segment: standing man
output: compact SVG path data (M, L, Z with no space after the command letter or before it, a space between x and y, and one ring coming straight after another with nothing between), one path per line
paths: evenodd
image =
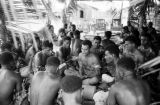
M71 52L73 56L78 56L81 51L82 41L80 38L80 31L76 30L73 34L74 37L71 41Z
M69 36L71 38L73 38L73 34L76 30L76 25L74 24L71 25L71 29L70 32L66 35Z
M117 105L115 104L122 105L149 105L150 101L150 91L149 87L144 81L140 80L137 79L135 75L136 75L134 71L135 67L135 62L131 59L133 58L123 57L122 58L118 60L117 65L117 73L121 80L113 85L112 86L109 91L109 95L107 101L108 104L106 105Z
M63 44L63 39L66 37L66 33L64 28L60 28L62 29L59 29L58 40L58 46L62 46Z
M55 57L52 56L47 59L47 63L45 67L46 69L46 71L40 71L35 74L32 80L31 87L31 91L30 95L31 93L30 99L31 105L55 105L55 101L57 97L58 92L60 87L60 78L58 74L57 73L57 69L60 63L59 59L56 57Z
M19 74L15 73L14 71L16 67L15 66L14 58L13 57L11 53L9 52L3 52L0 57L0 61L2 68L1 66L0 75L0 105L12 105L14 104L13 95L14 95L18 96L20 92L22 89L22 79ZM16 94L14 93L15 91L16 89Z
M70 46L71 42L71 38L69 37L65 37L63 40L63 44L60 48L57 56L58 56L59 59L61 63L63 63L69 59L71 54L71 50Z
M80 74L84 79L83 82L83 84L88 85L93 85L98 83L99 82L100 68L101 68L100 63L98 57L94 54L90 52L90 49L92 45L91 41L87 40L84 40L82 43L82 49L81 47L82 52L79 55L79 62L78 60L80 68L79 70Z

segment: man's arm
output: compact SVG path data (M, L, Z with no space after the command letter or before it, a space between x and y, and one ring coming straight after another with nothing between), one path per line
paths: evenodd
M95 69L95 72L97 76L100 75L100 71L101 65L100 67L100 62L97 56L94 55L91 60L92 64L91 62L91 66Z
M109 95L107 101L107 105L116 105L116 86L115 85L117 84L113 85L109 91Z
M59 52L58 57L61 63L64 63L63 55L60 47L58 54Z
M22 90L22 79L20 75L18 74L17 73L16 86L16 91L19 92Z
M36 60L34 60L35 66L36 68L40 66L41 66L41 61L39 55L39 53L36 54L34 59Z

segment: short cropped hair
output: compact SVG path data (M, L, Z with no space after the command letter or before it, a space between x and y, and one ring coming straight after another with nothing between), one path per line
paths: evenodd
M60 61L57 57L51 56L47 59L46 65L49 66L59 66L60 65Z
M46 40L42 42L42 46L46 48L46 47L50 47L51 45L49 41L47 40Z
M61 84L60 86L63 91L67 93L73 93L82 88L82 82L81 78L80 78L76 76L66 76L62 79Z
M109 39L111 38L112 32L110 31L105 31L105 37Z
M124 26L123 29L128 32L129 31L128 26Z
M60 28L59 31L59 33L62 33L60 32L65 33L65 29L64 28Z
M128 41L135 44L137 46L138 46L138 42L136 41L138 41L136 37L134 36L130 36L126 37L125 41Z
M84 40L82 43L82 45L86 45L84 46L88 45L90 49L92 46L92 42L89 40Z
M48 29L54 28L53 25L49 25L51 24L47 25L48 27Z
M10 50L12 49L12 45L8 42L6 42L1 45L1 50L4 51L5 49Z
M77 37L78 38L80 38L80 32L81 31L77 30L73 32L73 35Z
M65 37L64 37L63 41L67 41L65 40L71 41L71 38L67 36Z
M95 35L94 40L99 40L101 43L101 37L100 36L96 36Z
M76 29L76 25L74 24L72 24L71 27L74 27L72 28Z
M14 61L14 60L13 56L11 52L5 51L7 52L3 52L0 56L0 64L3 65L8 65L9 63Z
M133 59L130 57L124 57L120 58L117 62L117 66L120 67L124 68L126 70L134 72L135 67L135 63Z
M109 53L113 54L117 57L119 57L120 50L119 50L118 46L114 45L111 45L107 47L106 46L105 51L109 51Z

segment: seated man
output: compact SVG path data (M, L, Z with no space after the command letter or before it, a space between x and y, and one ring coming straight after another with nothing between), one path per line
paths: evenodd
M105 50L105 58L104 56L105 60L105 64L103 65L104 67L103 71L101 72L105 74L107 73L108 75L108 72L111 76L115 77L116 67L116 63L119 58L119 54L120 52L118 46L114 45L110 45L112 46L108 46Z
M102 41L102 45L105 49L107 46L114 45L116 44L112 41L110 39L112 35L112 32L110 31L106 31L105 34L104 38L105 37L104 41L103 39Z
M144 33L140 36L141 44L138 48L142 53L144 56L144 60L147 61L148 61L155 57L155 53L152 48L153 47L147 34Z
M52 56L47 59L47 63L45 67L46 69L46 71L40 71L35 74L32 80L31 87L30 99L31 105L54 105L55 103L55 101L57 97L60 86L60 78L58 74L57 73L57 69L60 63L59 59L56 57L55 57Z
M33 60L34 66L34 72L40 71L45 69L44 68L46 64L47 58L51 56L52 54L52 47L50 43L48 42L50 41L44 41L42 45L42 48L43 50L37 53L36 54L34 58L34 62Z
M22 79L19 74L18 74L14 72L15 66L14 58L13 57L11 53L9 52L3 52L0 57L0 61L2 68L1 66L0 75L0 105L12 105L14 104L13 95L19 95L20 90L21 92L22 86L21 88L22 84ZM13 93L15 92L15 89L17 94ZM17 96L16 97L17 99Z
M25 56L25 60L28 65L29 61L33 58L30 57L33 57L36 53L36 49L32 40L31 39L31 43L30 41L31 45L27 51ZM41 48L40 49L41 43L41 42L39 37L35 37L35 38L39 52Z
M99 44L101 44L101 37L99 36L95 36L93 41L93 45L90 50L91 50L92 53L96 54L99 58L101 61L103 56L104 51L103 47Z
M60 87L61 87L60 93L62 97L64 104L65 105L81 105L82 103L82 81L79 77L73 76L67 76L62 79Z
M91 85L95 84L99 82L98 77L100 74L100 64L99 60L97 56L90 52L90 49L92 45L91 41L87 40L84 40L82 43L82 49L81 47L82 52L79 55L78 60L80 68L79 70L80 74L82 77L83 78L84 76L83 84Z
M63 45L61 46L59 50L58 55L57 55L61 63L63 63L69 59L71 54L70 43L71 45L71 38L69 37L65 37L63 41Z
M130 57L135 61L136 65L136 67L137 67L144 62L144 58L140 51L137 49L137 42L135 37L134 36L130 36L126 38L125 41L125 47L123 51L123 55L126 56Z
M119 78L120 79L119 82L118 82L113 85L112 86L109 91L109 95L107 101L108 104L107 105L140 105L149 105L150 101L150 91L149 87L144 81L140 80L138 80L135 76L135 63L132 58L124 57L123 57L119 59L117 63L117 72L116 70L117 75Z

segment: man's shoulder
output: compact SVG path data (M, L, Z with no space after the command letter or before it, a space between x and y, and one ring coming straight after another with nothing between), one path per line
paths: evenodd
M36 71L36 75L35 73L33 78L35 79L39 78L43 78L44 74L45 76L45 71L38 71L37 73Z
M13 80L17 80L15 81L19 80L18 81L22 79L21 75L18 73L10 71L5 72L7 73L8 77L12 79Z
M113 85L112 85L111 89L114 90L119 90L117 91L122 90L126 90L129 85L131 82L127 81L128 80L123 80L121 81L120 81L116 83Z

